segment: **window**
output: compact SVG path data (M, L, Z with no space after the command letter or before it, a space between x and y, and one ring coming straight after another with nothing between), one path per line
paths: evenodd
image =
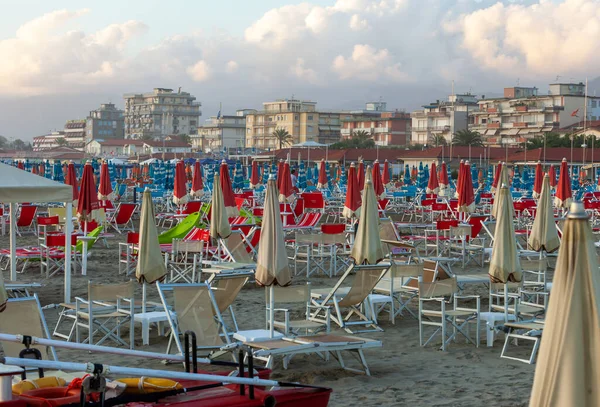
M313 131L313 126L307 126L307 133L312 133Z
M312 121L313 119L313 115L308 115L307 118L308 121Z
M596 108L597 106L597 102L596 100L592 100L591 106L592 108Z
M294 115L294 120L299 120L299 116L298 115Z

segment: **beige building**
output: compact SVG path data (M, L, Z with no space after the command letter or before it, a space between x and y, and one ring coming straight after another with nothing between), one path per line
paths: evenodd
M230 150L236 150L245 147L246 121L246 112L257 112L254 110L238 110L235 115L212 116L204 125L198 127L196 135L191 136L192 145L193 151L200 151L208 153L222 151L225 149Z
M200 108L201 103L195 102L196 97L187 92L182 92L180 88L176 93L172 89L156 88L151 92L142 94L124 94L125 106L124 117L125 139L139 139L145 136L150 136L156 139L170 135L177 135L186 134L192 136L196 134L201 114Z

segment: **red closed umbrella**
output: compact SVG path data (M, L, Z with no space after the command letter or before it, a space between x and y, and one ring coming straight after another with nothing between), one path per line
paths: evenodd
M294 189L292 185L291 175L289 163L287 160L283 165L280 184L279 193L279 202L285 203L289 203L293 202L295 198Z
M278 191L280 188L281 180L282 180L283 164L283 160L280 160L278 164L277 171L277 185Z
M232 186L231 180L229 174L228 166L225 160L223 160L220 167L219 175L219 179L223 194L223 198L225 210L228 217L234 217L239 215L239 211L236 205L235 201L235 197Z
M455 198L459 198L460 193L461 189L461 185L463 181L464 164L464 160L461 160L459 164L458 175L458 177L456 183Z
M435 162L432 162L430 171L428 184L426 190L427 193L430 193L437 194L440 188L437 175L437 170Z
M44 163L40 163L39 166L39 175L44 176L45 176L45 168Z
M259 185L260 181L258 170L258 165L256 161L253 161L252 164L250 182L250 188L253 189L257 187Z
M378 200L385 198L385 190L383 185L382 180L380 169L379 161L375 160L372 170L372 178L375 195Z
M19 161L17 165L17 168L23 170L24 170L24 163L21 161Z
M554 188L557 185L556 172L555 168L553 164L551 164L548 171L550 186Z
M192 180L193 174L192 169L189 163L185 166L185 170L186 178L189 182L190 181Z
M441 169L439 175L439 185L441 190L443 190L449 186L447 167L446 163L443 160L441 167Z
M320 163L319 174L318 179L317 188L326 188L327 184L327 177L326 170L325 161L322 159Z
M97 218L97 216L99 209L99 205L96 187L93 174L93 168L89 160L84 167L83 174L81 179L79 195L78 194L77 216L80 222L88 222Z
M472 213L475 209L475 203L471 173L470 166L468 161L462 165L463 167L461 176L462 180L460 180L458 194L459 192L458 205L458 211L465 213Z
M572 201L572 197L571 184L570 180L568 167L567 163L566 158L563 158L560 169L559 178L555 195L554 203L556 207L570 208L569 207Z
M362 193L365 183L365 173L364 164L362 160L359 163L357 171L356 170L357 176L357 186L359 193Z
M499 161L496 167L496 171L494 177L494 179L492 185L492 191L495 191L498 187L498 185L501 173L502 167L502 163Z
M384 165L382 177L382 181L384 186L390 186L391 184L390 176L389 163L387 159L386 159L384 163Z
M72 161L68 163L67 172L65 179L65 184L72 186L73 193L72 198L73 196L73 205L77 208L77 202L79 194L78 189L78 184L74 164Z
M38 167L37 165L33 164L32 167L32 174L36 174L37 175L39 174Z
M533 188L533 198L534 198L538 199L541 194L543 179L544 175L542 169L542 165L540 161L538 161L536 165L535 176Z
M354 163L351 163L347 176L348 183L346 197L342 215L347 218L358 217L360 213L361 204L362 204L360 192L358 188L358 180L356 174L356 168ZM363 177L363 183L364 181L364 175Z
M185 172L185 168L184 164L182 160L177 162L175 169L174 184L173 198L173 202L177 205L182 205L186 204L189 200L189 196L187 192L186 181L187 181Z
M203 187L202 172L200 162L196 160L194 166L191 191L190 195L194 197L198 197L202 196L203 192Z
M110 175L108 165L106 161L103 161L101 165L100 178L98 193L98 199L103 201L112 199L112 194L113 190L111 184Z

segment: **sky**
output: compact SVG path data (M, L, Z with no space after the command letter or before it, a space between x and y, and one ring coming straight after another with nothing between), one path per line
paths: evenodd
M538 86L543 93L550 82L581 81L598 76L600 61L597 39L600 35L600 0L309 0L304 2L270 0L170 1L142 0L90 2L76 1L0 0L0 135L27 140L63 126L66 120L82 118L102 103L111 102L123 107L122 94L148 91L157 86L189 91L203 104L201 121L217 113L220 102L226 115L240 108L260 108L263 101L293 97L317 101L319 109L356 109L373 100L386 100L389 108L410 110L437 99L446 99L455 83L455 91L491 96L501 94L503 86Z

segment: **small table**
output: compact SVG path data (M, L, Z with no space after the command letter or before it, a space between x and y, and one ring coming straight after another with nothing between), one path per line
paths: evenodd
M82 247L82 275L87 275L87 260L88 246L88 242L93 241L97 239L96 237L86 236L77 236L77 240L81 241L83 242Z
M166 311L155 311L151 312L140 313L134 314L134 321L142 323L142 333L143 345L149 345L149 339L150 323L156 323L158 328L158 332L160 336L164 336L164 332L163 327L161 323L169 320Z

